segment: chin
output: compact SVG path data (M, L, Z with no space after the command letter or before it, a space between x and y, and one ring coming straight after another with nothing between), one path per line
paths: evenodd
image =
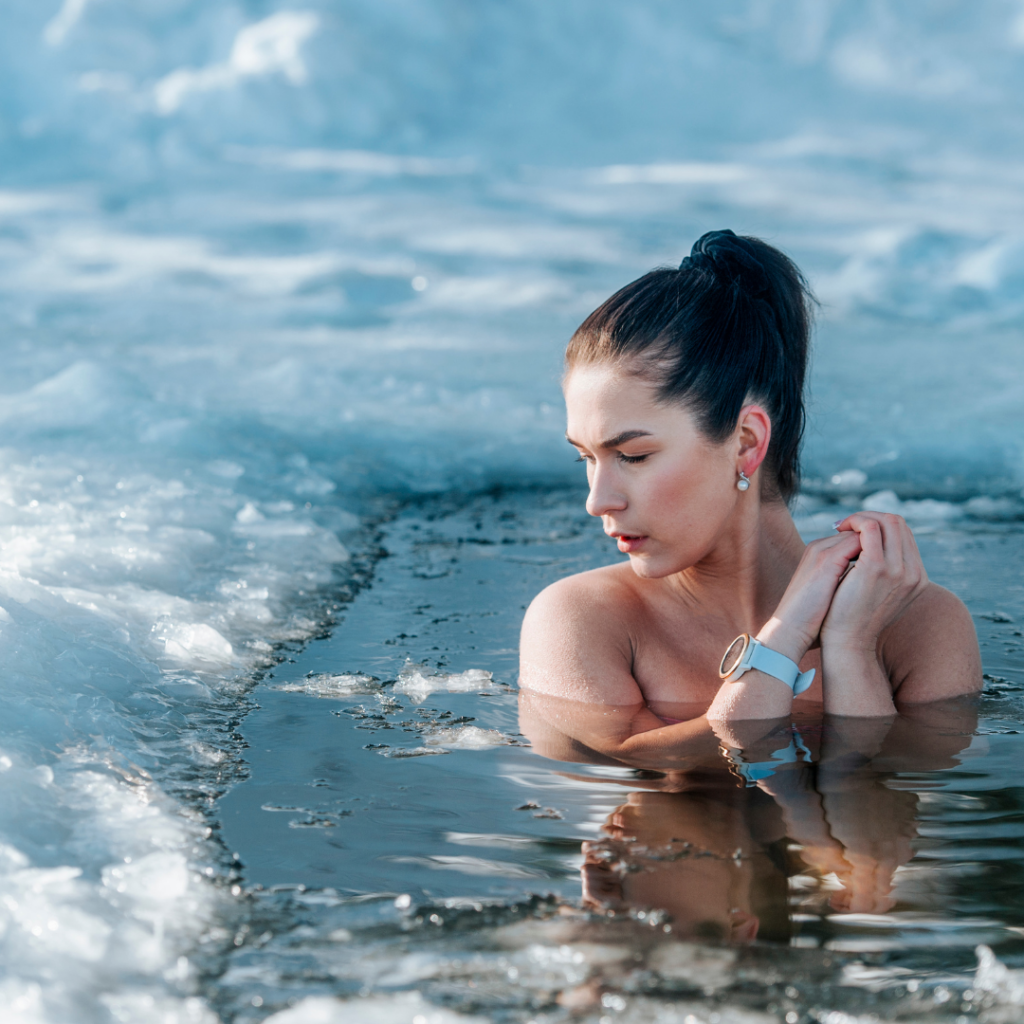
M632 555L630 559L630 564L634 574L641 578L648 579L656 579L671 575L676 572L681 571L679 567L665 559L641 555Z
M687 544L676 547L658 543L652 551L643 551L629 555L630 565L635 575L644 579L659 579L684 571L699 562L703 555L700 549L696 549Z

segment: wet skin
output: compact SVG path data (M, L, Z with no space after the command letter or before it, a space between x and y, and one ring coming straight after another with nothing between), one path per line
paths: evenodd
M773 843L798 842L805 870L840 887L829 897L834 910L881 912L889 908L894 870L911 856L916 798L884 786L885 771L951 765L975 728L969 696L981 688L981 660L972 620L958 598L929 581L909 527L900 517L864 512L845 517L833 535L805 546L767 468L772 419L755 400L741 409L731 436L712 442L685 405L662 401L636 365L599 363L573 367L566 378L567 438L586 464L590 491L586 507L630 561L562 579L538 595L525 616L520 645L521 727L540 753L559 760L623 765L654 772L605 822L606 840L584 846L584 898L593 905L656 907L670 912L683 932L750 941L768 918L772 933L782 935L787 917L784 865L765 858ZM743 631L817 675L798 701L785 683L756 669L724 683L717 671L725 649ZM797 744L796 721L809 739Z
M521 685L536 692L622 706L685 704L724 723L784 717L794 710L793 692L780 680L756 670L724 685L716 672L726 647L743 631L816 673L814 685L796 702L848 717L888 717L901 705L948 698L981 689L980 655L971 617L956 597L928 580L911 532L901 517L868 512L847 516L834 534L805 546L764 465L771 439L771 418L755 401L742 408L731 437L712 443L685 405L658 401L654 388L627 366L602 364L574 368L566 379L567 436L586 463L590 490L587 507L630 560L563 579L539 594L526 613L521 640ZM752 481L746 492L736 488L741 472Z

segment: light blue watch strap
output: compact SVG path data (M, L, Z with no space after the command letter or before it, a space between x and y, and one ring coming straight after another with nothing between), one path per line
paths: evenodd
M765 646L760 642L752 638L750 644L750 650L745 659L749 667L765 673L779 679L792 689L794 695L800 694L811 686L815 673L814 669L801 673L797 664L791 659Z
M753 786L763 779L771 777L781 765L802 761L808 764L812 762L812 757L797 728L793 725L791 741L789 745L772 753L768 762L746 762L741 751L733 750L723 747L723 751L738 775L742 778L747 786Z

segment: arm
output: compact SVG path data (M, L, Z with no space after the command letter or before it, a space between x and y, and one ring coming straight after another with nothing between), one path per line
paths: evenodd
M847 517L837 528L860 536L862 553L837 588L821 631L825 710L828 714L861 717L886 717L896 714L894 697L905 703L935 700L977 691L981 685L980 654L971 619L959 599L929 582L910 529L900 516L866 512Z
M663 772L677 772L702 765L722 768L718 739L705 717L667 726L644 705L620 706L568 700L523 689L519 698L519 727L537 753L554 760L624 765Z
M633 653L643 614L632 591L615 577L615 569L600 569L563 579L544 590L532 603L524 619L520 647L520 686L532 692L582 702L623 707L644 704L643 694L632 674ZM816 641L838 583L861 547L856 533L841 533L809 544L775 614L756 635L767 646L799 663ZM723 682L706 715L710 721L721 722L788 718L794 693L783 681L753 669L735 682ZM645 746L662 741L647 740L632 747ZM622 749L625 757L637 751Z
M979 692L983 685L981 655L973 620L963 602L953 594L931 583L926 592L918 599L884 643L884 658L891 664L895 699L902 715L914 715L914 706L936 701L945 701ZM969 715L969 710L958 701L962 715Z
M717 737L706 716L668 726L647 707L641 690L633 676L631 624L636 613L630 591L604 570L563 579L539 594L527 611L522 630L520 649L520 727L541 754L563 760L594 760L587 752L639 767L680 769L700 764L721 766ZM788 711L790 689L776 679L751 672L765 681L765 690L774 682ZM763 700L755 690L753 699Z
M837 589L852 561L861 551L861 541L856 533L846 532L812 542L806 547L795 572L774 614L755 637L769 648L789 658L799 665L818 638ZM707 713L709 718L720 723L732 723L754 719L784 718L791 713L793 694L786 684L764 673L751 671L734 683L726 682L721 688Z

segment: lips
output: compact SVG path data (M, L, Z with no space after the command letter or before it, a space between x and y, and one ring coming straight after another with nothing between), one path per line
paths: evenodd
M648 538L644 535L630 534L616 531L608 535L617 541L617 545L620 552L632 554L638 552Z

